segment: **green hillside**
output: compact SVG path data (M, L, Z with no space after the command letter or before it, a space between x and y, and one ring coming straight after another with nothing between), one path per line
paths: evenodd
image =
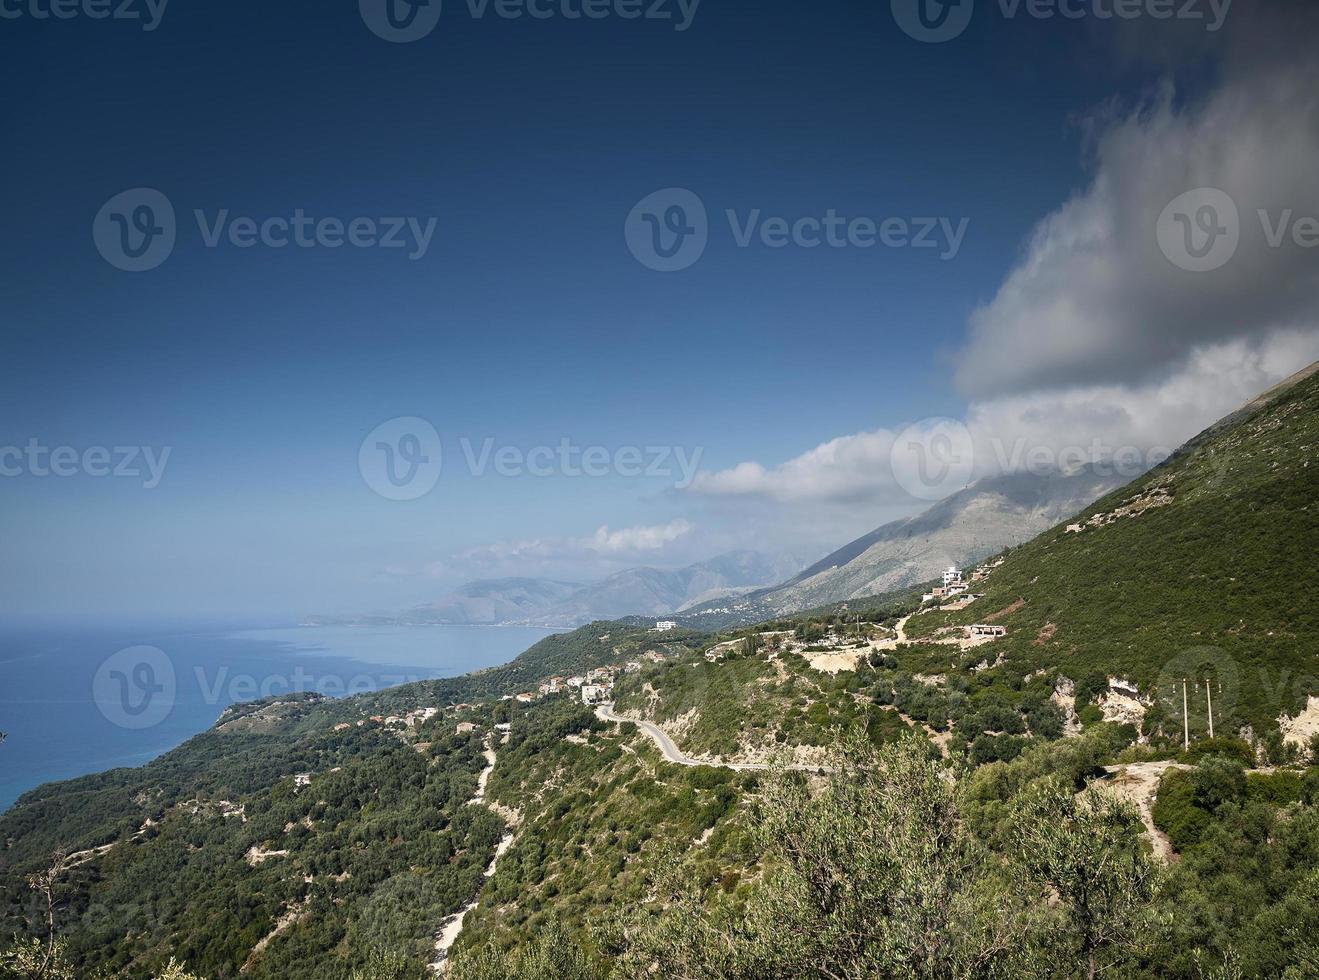
M661 976L739 980L887 976L950 978L1179 977L1314 977L1319 881L1319 746L1284 746L1276 722L1319 693L1319 615L1307 589L1319 535L1319 474L1311 464L1319 428L1319 374L1282 386L1195 439L1168 462L1062 525L984 565L970 606L946 612L910 593L853 602L723 633L650 633L640 621L599 623L547 638L505 667L336 702L310 695L232 708L213 729L148 765L38 788L0 818L0 946L59 938L65 971L25 972L0 952L0 980L159 976L174 956L205 980L423 980L439 928L474 901L453 951L452 980L640 980ZM680 750L712 765L666 762L644 724L603 722L571 692L520 703L503 699L551 677L631 660L614 693L615 710L661 726ZM1108 720L1111 677L1135 685L1141 717ZM1182 678L1190 679L1192 751L1182 753ZM968 647L962 627L989 622L1007 633ZM28 876L57 866L51 904ZM1207 696L1214 697L1215 740L1208 740ZM1119 785L1122 800L1083 789ZM409 723L386 717L431 708Z
M1310 373L1207 431L1154 471L1104 498L1069 522L1006 554L1002 564L970 588L984 596L963 611L918 616L908 625L909 636L928 638L944 627L992 620L1009 632L982 650L1002 656L1006 671L1022 676L1036 669L1058 671L1077 681L1097 673L1131 680L1145 695L1158 695L1173 727L1180 728L1181 679L1199 679L1211 678L1217 735L1249 725L1257 735L1274 726L1280 713L1296 714L1319 689L1319 606L1311 586L1319 534L1319 374ZM1193 735L1205 733L1205 707L1192 705Z

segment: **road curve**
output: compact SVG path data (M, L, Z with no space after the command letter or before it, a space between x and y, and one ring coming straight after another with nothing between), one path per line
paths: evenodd
M634 724L655 742L665 760L680 765L694 767L701 766L730 769L736 771L766 771L772 768L770 764L758 763L734 763L693 759L683 754L668 735L658 726L650 722L619 716L614 713L612 702L597 706L596 714L601 720L618 723L629 722ZM811 772L828 771L820 767L800 765L788 765L788 769Z

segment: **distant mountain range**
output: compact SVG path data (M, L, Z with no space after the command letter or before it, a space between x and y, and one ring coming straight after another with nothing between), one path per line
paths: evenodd
M933 505L919 515L885 524L802 570L800 558L739 550L679 569L640 567L622 571L594 583L578 583L536 578L501 578L469 582L439 600L399 612L347 618L311 617L307 625L527 625L573 627L597 620L670 615L687 625L716 629L738 622L754 622L834 603L898 591L929 580L950 564L966 565L1026 541L1080 511L1121 484L1124 478L1087 468L1070 475L1017 473L985 479Z
M1027 540L1075 514L1123 483L1126 477L1100 475L1088 467L1071 475L1018 473L985 479L939 502L917 516L886 524L841 548L778 586L745 594L733 602L714 601L686 610L682 620L691 625L722 626L732 622L753 622L833 603L898 591L935 578L947 565L965 566Z
M679 569L641 567L624 570L594 583L576 583L534 578L507 578L471 581L436 601L399 612L347 618L319 616L308 618L307 625L527 625L573 627L597 620L617 619L626 616L660 616L680 611L693 605L738 596L784 580L801 568L801 560L787 555L769 555L751 551L734 551Z

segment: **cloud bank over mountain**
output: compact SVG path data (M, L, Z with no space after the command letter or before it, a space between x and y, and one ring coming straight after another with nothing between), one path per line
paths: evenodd
M942 488L946 496L981 478L1057 463L1065 469L1120 453L1147 466L1222 416L1319 357L1319 246L1319 218L1319 54L1298 44L1319 26L1319 7L1296 3L1266 10L1242 9L1217 44L1217 83L1194 103L1181 99L1172 70L1163 84L1138 105L1104 105L1084 120L1091 174L1084 188L1038 223L995 294L970 314L965 342L951 357L954 385L969 400L948 454L957 457L957 477ZM909 473L924 460L907 456L902 424L836 437L775 466L753 461L697 475L691 491L705 499L758 499L783 505L868 503L889 507L916 506ZM1200 187L1219 188L1236 203L1238 244L1230 259L1210 272L1189 271L1170 257L1158 234L1171 201ZM1200 71L1209 41L1170 29L1153 40L1119 32L1115 38L1126 57Z

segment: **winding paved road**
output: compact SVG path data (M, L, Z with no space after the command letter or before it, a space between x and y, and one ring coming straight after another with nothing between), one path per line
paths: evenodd
M601 720L615 723L630 722L636 725L656 743L666 761L685 766L701 766L730 769L736 771L764 771L772 768L769 764L759 763L734 763L693 759L683 754L668 735L658 726L649 722L621 716L615 714L611 702L597 706L596 713ZM786 767L793 770L811 772L830 771L821 767L794 764Z

